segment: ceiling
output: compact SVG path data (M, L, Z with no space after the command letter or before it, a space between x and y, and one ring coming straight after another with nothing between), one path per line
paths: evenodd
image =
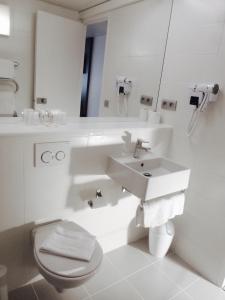
M79 11L81 11L97 5L105 2L112 1L110 0L74 0L43 0L43 1L57 5L59 5L68 8L73 9Z

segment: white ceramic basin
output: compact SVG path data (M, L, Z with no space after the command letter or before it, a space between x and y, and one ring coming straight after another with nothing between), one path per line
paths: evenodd
M107 175L127 189L131 193L144 200L150 200L187 189L190 175L190 169L187 168L167 159L160 157L154 157L152 154L142 159L136 159L132 157L119 157L121 158L109 157L108 160Z

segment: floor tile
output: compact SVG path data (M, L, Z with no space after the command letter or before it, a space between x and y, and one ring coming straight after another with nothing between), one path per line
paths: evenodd
M144 253L142 254L144 254L148 255L149 253L148 243L148 239L144 238L145 239L141 239L137 241L130 243L130 245L138 249Z
M195 300L225 300L225 292L221 289L217 287L211 283L203 279L200 279L199 281L190 286L187 290L188 294Z
M120 273L124 276L130 275L130 274L135 272L140 269L149 265L150 263L149 261L143 253L138 249L129 245L120 248L108 253L107 256L115 267L117 268Z
M91 295L92 295L99 291L116 282L117 281L121 280L122 278L121 274L114 268L112 264L107 257L104 257L103 262L100 269L95 276L85 283L86 288Z
M183 292L181 293L176 296L169 299L170 300L193 300L193 298L185 292Z
M148 239L144 238L146 239L142 239L132 243L129 245L135 248L140 250L146 257L150 262L151 263L153 263L159 260L159 258L152 256L149 251L148 240Z
M16 290L9 293L9 300L225 300L225 292L211 283L203 279L197 274L191 268L175 255L170 255L162 259L155 258L148 253L148 245L147 240L141 240L126 246L122 247L105 255L101 268L95 276L84 285L74 289L70 289L61 294L56 291L46 280L41 280L37 282L33 283L33 287L29 285Z
M169 278L175 282L176 282L176 284L182 288L186 288L187 287L191 284L200 279L200 276L178 257L174 255L170 255L162 259L158 262L157 261L157 265L161 271L165 272L165 274L169 276Z
M144 299L145 300L167 300L174 296L182 290L178 288L175 283L174 283L163 273L154 265L153 265L145 269L140 271L128 278L129 282L137 289Z
M9 300L39 300L36 297L35 293L31 285L29 285L15 290L9 293Z
M142 300L142 299L138 294L126 281L123 281L110 287L92 297L93 300Z
M46 280L42 280L33 284L35 290L40 300L82 300L89 297L83 286L72 289L65 290L63 293L59 293L56 291L54 287L49 284L48 284Z

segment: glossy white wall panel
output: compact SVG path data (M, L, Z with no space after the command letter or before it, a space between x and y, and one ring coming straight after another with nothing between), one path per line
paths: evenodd
M26 213L26 222L30 222L36 220L57 218L63 215L64 211L70 210L69 206L67 206L67 201L73 174L71 174L71 157L75 151L80 153L83 152L83 148L87 145L87 137L77 137L70 144L70 156L68 160L64 165L58 166L54 166L47 168L38 168L34 167L34 150L34 143L38 142L32 139L26 144L25 155L27 158L25 162L25 172L24 170L25 177ZM64 141L64 139L56 140L54 141L57 142ZM79 166L77 169L79 173Z
M6 265L8 269L8 280L10 288L14 288L25 282L25 276L23 276L24 268L23 254L24 244L24 208L25 202L23 185L24 187L23 166L23 145L20 139L12 138L0 138L0 214L0 262Z
M86 29L85 25L80 22L52 14L41 11L38 11L37 15L36 32L35 57L35 109L58 109L67 113L66 115L78 117L80 116L80 103L82 80ZM37 102L37 99L43 97L47 99L47 103L44 105Z
M18 140L7 138L1 138L0 141L0 181L0 207L1 205L0 214L0 232L4 231L8 229L22 225L24 222L24 191L20 188L24 185L23 174L23 150L22 143Z
M175 113L162 111L164 122L174 125L174 134L170 151L171 158L190 166L192 170L190 185L187 197L185 214L177 220L177 231L175 243L175 249L178 254L206 277L220 286L225 276L225 266L224 261L225 245L221 238L222 230L225 226L224 217L224 202L225 194L224 185L225 175L224 171L225 167L223 154L225 150L224 129L225 109L223 91L225 86L224 71L225 36L224 32L225 20L225 1L217 0L213 2L213 9L211 0L202 1L175 0L164 69L159 101L165 98L173 99L178 101L177 111ZM186 131L193 109L189 104L189 88L191 84L197 82L219 82L222 92L217 102L208 106L207 111L202 114L198 125L192 137L187 138Z

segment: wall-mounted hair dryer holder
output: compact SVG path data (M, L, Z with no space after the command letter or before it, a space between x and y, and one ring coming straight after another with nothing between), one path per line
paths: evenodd
M215 84L196 84L191 87L191 94L190 101L190 105L194 105L197 108L201 107L201 111L205 111L204 110L210 102L216 102L217 99L219 94L219 86L216 82Z
M132 89L132 80L128 79L127 77L121 76L117 76L116 80L116 84L117 100L118 112L119 116L128 116L128 99L131 93Z
M205 111L209 103L218 101L217 100L219 95L219 84L216 83L212 84L195 84L191 87L190 104L191 105L195 106L191 119L188 125L187 132L188 136L191 136L195 129L198 124L201 112Z

